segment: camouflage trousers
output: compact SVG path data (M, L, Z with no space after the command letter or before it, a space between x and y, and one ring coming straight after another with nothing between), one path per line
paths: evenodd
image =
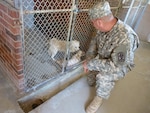
M110 95L111 91L114 87L116 81L124 77L124 75L120 73L107 74L103 74L103 76L101 73L95 72L93 72L87 76L87 80L89 85L91 86L96 85L96 95L99 96L104 99L108 99Z

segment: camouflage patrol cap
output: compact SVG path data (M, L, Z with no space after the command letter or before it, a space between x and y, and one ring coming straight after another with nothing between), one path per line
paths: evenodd
M96 4L90 9L89 10L88 14L89 14L91 20L94 19L100 18L108 15L112 13L110 7L109 3L106 1L104 2L100 2Z

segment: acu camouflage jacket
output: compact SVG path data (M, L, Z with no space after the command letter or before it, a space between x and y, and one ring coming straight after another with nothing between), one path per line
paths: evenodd
M99 71L103 74L107 73L107 74L111 73L111 74L120 72L120 71L124 73L124 76L134 65L134 53L136 49L137 49L139 44L139 40L137 34L133 31L131 27L125 24L120 20L118 19L117 23L114 26L111 30L111 31L105 33L103 32L98 31L96 35L91 41L90 46L86 54L88 61L88 62L87 66L90 71Z

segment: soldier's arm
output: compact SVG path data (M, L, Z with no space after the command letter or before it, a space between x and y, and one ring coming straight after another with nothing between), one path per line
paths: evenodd
M88 51L86 53L86 60L89 60L93 58L97 55L97 49L96 38L95 37L93 38L92 39L89 46Z
M135 48L132 46L135 46L135 40L134 35L131 34L128 36L130 40L125 41L119 46L114 49L111 55L111 58L109 59L99 59L95 58L89 61L87 65L88 69L91 70L99 71L105 73L105 72L109 73L107 72L114 73L120 71L120 70L124 72L124 75L127 71L131 70L132 67L134 63L133 64L134 56L134 52L133 48Z

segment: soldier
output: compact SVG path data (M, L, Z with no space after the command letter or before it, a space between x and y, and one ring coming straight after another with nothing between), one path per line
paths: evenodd
M92 86L96 83L96 95L93 100L86 109L86 113L95 113L102 103L102 99L108 99L110 95L110 93L114 86L116 81L124 77L128 71L129 73L134 66L134 53L136 49L137 49L139 44L139 40L137 34L133 31L131 27L127 25L117 18L113 16L112 12L111 12L109 3L107 1L98 3L92 7L89 11L89 16L91 21L93 25L97 30L97 32L96 36L92 39L88 50L86 54L87 57L85 62L83 66L85 71L94 71L98 74L92 74L88 75L87 79L88 83Z

